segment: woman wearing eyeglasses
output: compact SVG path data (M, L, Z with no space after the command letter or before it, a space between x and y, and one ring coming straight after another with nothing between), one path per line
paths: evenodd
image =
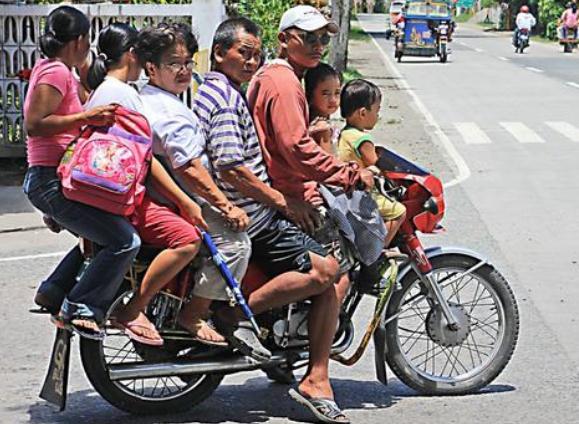
M177 207L178 212L157 203L147 194L130 219L144 243L164 249L155 258L149 266L137 291L126 306L121 310L115 312L115 320L131 338L145 344L157 346L163 344L163 340L156 329L143 312L155 294L174 278L198 253L201 242L197 225L207 230L207 225L202 216L200 207L194 202L179 188L157 160L153 158L151 163L150 184L162 195ZM138 37L138 31L129 25L122 23L114 23L102 30L99 35L97 48L98 54L89 71L88 82L93 91L85 107L94 107L102 104L115 103L134 111L142 113L144 106L139 94L129 83L139 78L142 68L134 50ZM224 340L218 333L213 333L201 341L212 343L224 344Z

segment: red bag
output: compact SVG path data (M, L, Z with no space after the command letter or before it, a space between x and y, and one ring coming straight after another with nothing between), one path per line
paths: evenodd
M63 195L68 199L92 206L114 214L126 216L131 215L142 200L145 192L144 183L149 170L152 152L152 136L150 127L145 117L139 113L119 106L115 111L115 123L109 127L86 127L75 141L69 145L60 163L57 172L62 184Z

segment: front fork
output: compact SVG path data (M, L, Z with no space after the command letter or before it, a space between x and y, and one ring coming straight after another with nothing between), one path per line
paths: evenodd
M405 245L404 250L411 258L411 266L417 274L429 293L428 297L430 302L436 304L440 305L443 314L447 322L448 328L454 331L458 331L460 327L459 323L444 296L440 287L434 277L432 271L432 266L428 258L420 241L416 235L405 236Z

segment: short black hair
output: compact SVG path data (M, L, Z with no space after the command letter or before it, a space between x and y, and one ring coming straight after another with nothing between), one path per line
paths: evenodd
M60 6L52 11L48 16L44 30L44 34L40 38L39 42L42 53L48 58L54 58L67 43L76 39L80 36L85 36L89 33L90 27L90 22L84 13L74 7L68 6Z
M149 62L160 65L162 55L169 49L177 44L183 44L192 55L197 53L199 46L196 38L189 25L181 23L161 23L154 27L148 27L140 31L135 46L135 52L142 66Z
M260 27L253 21L245 17L234 17L236 18L231 18L224 21L217 27L213 38L211 50L211 61L213 65L215 61L214 58L215 49L218 45L225 52L229 50L237 40L237 34L240 29L244 30L249 34L253 35L256 37L260 37L261 33Z
M321 62L314 68L308 69L305 74L304 80L305 84L305 91L308 102L311 102L315 90L317 85L329 78L337 78L342 84L342 75L335 69L331 65Z
M347 118L360 108L370 109L372 105L381 100L382 96L380 89L376 85L369 81L362 79L355 79L348 82L342 89L340 98L341 106L341 115L343 118Z

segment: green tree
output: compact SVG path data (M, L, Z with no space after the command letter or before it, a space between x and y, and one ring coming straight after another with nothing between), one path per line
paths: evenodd
M229 0L225 2L229 16L242 15L252 20L260 26L262 30L262 40L264 51L268 57L273 57L276 53L278 44L277 37L280 19L284 12L293 6L293 0L243 0L235 1Z
M555 39L557 36L557 22L565 8L566 1L562 0L539 0L538 3L539 23L543 29L543 34L550 39Z

